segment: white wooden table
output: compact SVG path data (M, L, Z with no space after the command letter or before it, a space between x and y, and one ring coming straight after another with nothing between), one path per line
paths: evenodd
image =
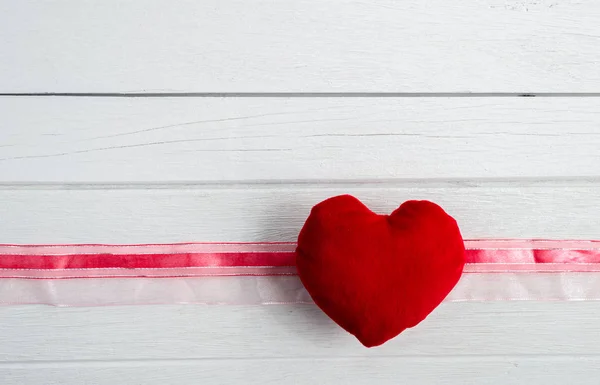
M0 0L0 243L129 243L199 241L294 241L311 205L337 193L353 193L378 212L389 212L406 199L433 199L457 218L465 237L600 238L600 2L589 0L371 0L243 0L92 0ZM598 384L600 376L600 305L596 302L443 303L425 322L378 349L366 350L311 305L243 306L147 306L84 308L33 306L0 307L0 383L5 384L560 384Z

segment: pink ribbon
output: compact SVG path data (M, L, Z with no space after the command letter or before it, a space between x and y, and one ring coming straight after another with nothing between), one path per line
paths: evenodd
M0 245L0 278L40 279L144 277L256 276L296 275L294 243L185 243L179 244L104 245ZM504 240L465 240L467 264L464 273L561 272L600 272L600 241Z

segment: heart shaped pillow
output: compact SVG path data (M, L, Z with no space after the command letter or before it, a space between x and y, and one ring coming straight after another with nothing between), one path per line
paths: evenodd
M408 328L414 327L429 315L443 300L457 283L462 273L465 260L464 243L455 220L436 204L428 201L406 201L390 215L379 215L373 212L352 195L342 195L325 200L314 207L299 235L296 260L299 276L315 303L334 321L368 347L379 346Z

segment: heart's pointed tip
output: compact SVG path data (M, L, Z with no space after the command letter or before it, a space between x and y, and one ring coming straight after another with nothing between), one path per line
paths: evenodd
M374 343L364 342L359 340L359 341L365 348L370 349L376 348L384 344L388 340L378 343Z
M368 340L361 340L361 339L357 337L358 341L365 347L370 349L379 347L383 345L387 342L392 339L393 338L391 338L372 340L366 339Z
M403 327L403 329L394 333L381 333L380 331L370 330L366 331L359 335L354 335L359 342L366 348L375 348L383 345L389 341L397 337L407 329Z

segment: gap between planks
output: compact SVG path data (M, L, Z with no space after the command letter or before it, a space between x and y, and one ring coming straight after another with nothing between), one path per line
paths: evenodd
M558 176L554 177L517 177L495 178L437 178L417 179L411 178L399 179L373 179L317 180L269 180L191 181L171 181L159 182L153 181L131 182L39 182L35 181L15 182L0 182L0 190L128 190L210 190L217 189L232 190L293 188L298 189L312 189L345 188L360 189L383 188L459 188L492 187L498 188L519 186L524 187L567 187L594 186L600 184L600 177L572 176Z
M197 92L157 93L137 92L131 93L109 92L100 93L90 92L33 92L29 93L0 93L0 97L105 97L140 98L175 97L220 98L240 98L249 97L266 98L337 98L379 98L383 97L410 98L442 97L447 98L484 98L507 97L600 97L600 92L557 92L553 93L545 92L468 92L464 93L434 92L409 93L405 92L222 92Z
M8 361L0 362L0 369L13 369L37 367L39 368L50 367L54 368L59 367L63 368L78 367L144 367L157 365L166 366L185 366L202 362L237 362L241 361L264 362L315 361L313 360L337 362L350 361L366 358L362 356L330 357L299 357L295 356L283 357L272 356L274 357L205 357L199 358L121 359L48 360L40 360ZM479 362L496 362L500 360L513 360L518 359L528 361L542 358L547 362L558 362L587 360L600 361L600 354L522 354L504 355L496 354L464 354L450 356L446 354L425 354L416 356L398 355L369 356L369 360L383 361L388 360L400 360L404 363L415 363L430 359L438 361L462 363L471 362L475 360Z

